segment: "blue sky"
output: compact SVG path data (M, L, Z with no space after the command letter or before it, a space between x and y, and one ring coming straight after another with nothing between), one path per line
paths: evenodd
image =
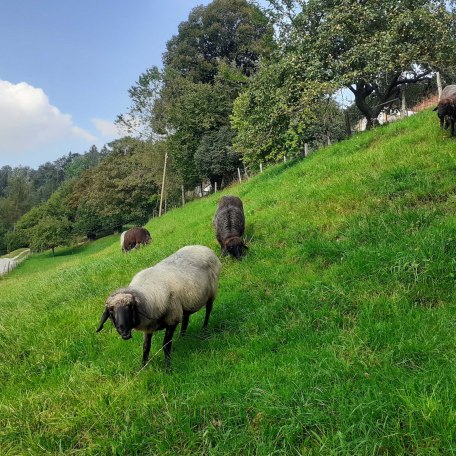
M161 66L161 57L167 41L177 32L178 23L187 19L191 8L201 4L208 4L209 0L137 0L129 2L124 0L2 0L0 19L0 167L6 165L16 166L23 165L35 168L47 161L52 161L69 152L85 152L93 143L99 147L115 138L117 134L112 123L118 114L125 112L129 105L128 90L144 70L154 65Z

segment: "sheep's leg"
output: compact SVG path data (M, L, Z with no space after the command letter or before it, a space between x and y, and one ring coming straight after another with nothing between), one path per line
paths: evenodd
M184 311L180 334L182 336L186 335L185 334L188 326L189 320L189 318L190 314L185 312Z
M174 325L172 326L168 326L166 327L165 336L163 342L163 349L165 356L165 363L166 371L170 373L171 367L171 352L172 340L174 332L177 326L178 325Z
M143 368L147 363L149 358L150 349L151 347L152 333L145 333L144 336L143 353L142 364Z
M211 311L212 311L213 304L213 300L212 298L207 302L206 307L206 313L204 322L203 327L203 329L207 328L208 323Z

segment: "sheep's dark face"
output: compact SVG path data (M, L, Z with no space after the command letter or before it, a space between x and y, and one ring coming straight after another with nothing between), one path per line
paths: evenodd
M106 320L109 318L119 334L125 341L132 337L131 332L133 328L137 325L136 304L134 297L127 293L118 293L110 296L107 300L105 310L102 316L99 329L97 331L101 331Z
M240 261L245 254L247 249L248 249L246 245L243 243L241 239L237 238L232 240L231 240L226 244L225 248L227 252L228 253L236 259Z
M238 260L240 260L242 257L242 249L241 245L234 245L226 248L229 254Z
M445 127L445 129L448 128L451 118L456 118L456 107L454 102L446 100L440 102L436 108L433 109L436 111L440 121L441 128Z

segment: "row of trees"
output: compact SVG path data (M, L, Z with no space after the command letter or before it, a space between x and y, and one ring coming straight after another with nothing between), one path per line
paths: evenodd
M228 180L241 161L247 165L280 160L283 155L294 156L301 154L305 143L317 146L329 140L336 141L347 135L346 118L356 110L366 118L368 128L373 127L381 110L391 101L399 98L404 87L416 84L425 90L434 71L439 70L449 82L455 73L453 55L455 20L453 2L444 0L269 0L269 8L263 10L246 0L214 0L210 5L194 8L187 21L179 25L179 33L168 42L162 70L155 67L143 73L130 91L132 105L127 113L118 117L118 123L145 137L165 139L170 155L174 157L175 171L188 189L204 178L220 184ZM353 108L344 113L336 95L341 89L350 93L354 101Z
M209 181L220 188L232 179L237 167L278 161L285 155L292 157L300 155L306 142L315 147L328 141L336 141L347 135L346 120L355 110L367 118L368 127L373 126L381 109L399 96L403 87L415 85L417 94L426 88L434 71L439 70L448 82L456 74L453 56L456 23L453 2L444 0L270 0L266 10L246 0L215 0L208 5L196 7L179 27L178 34L168 41L161 69L155 66L143 72L129 91L131 104L126 113L118 116L117 123L128 130L131 136L110 144L98 166L83 170L79 161L72 159L63 168L70 177L49 199L22 217L7 238L10 248L24 242L38 249L66 243L79 236L93 237L119 228L126 223L144 223L157 206L164 155L169 156L167 187L168 201L179 201L181 188L192 190L203 181ZM341 90L352 94L354 104L344 112L337 96ZM43 191L42 201L55 187Z
M103 148L100 152L94 145L90 150L83 154L70 153L52 162L48 162L40 166L36 170L28 167L18 167L14 168L7 166L0 168L0 253L7 251L6 233L15 229L15 225L22 215L26 213L32 208L47 201L53 194L65 181L77 178L86 170L97 165L108 152L107 148Z
M131 134L138 132L148 138L160 137L165 139L167 148L174 161L174 171L187 189L191 189L205 179L219 186L229 181L240 164L241 156L233 146L234 133L230 121L234 101L248 84L249 79L258 71L260 59L268 57L274 48L272 25L260 9L244 0L216 0L206 6L199 6L192 10L187 21L180 24L179 33L168 41L163 59L163 70L154 67L141 75L136 84L130 90L132 104L127 114L119 116L117 122L130 129Z
M24 246L28 246L35 250L53 249L60 245L70 245L86 238L93 239L98 236L118 230L126 223L142 224L146 222L156 207L165 151L162 142L152 143L130 138L125 138L109 143L106 154L98 165L87 170L78 177L67 180L55 191L47 201L35 206L18 220L14 229L6 233L5 240L10 250ZM169 187L177 188L177 184Z

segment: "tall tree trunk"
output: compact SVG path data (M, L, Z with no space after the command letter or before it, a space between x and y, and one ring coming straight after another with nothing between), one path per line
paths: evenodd
M422 73L412 78L405 78L401 79L401 73L391 74L389 82L384 88L383 92L376 82L370 83L364 80L358 80L355 85L350 85L347 87L351 90L355 97L355 103L361 113L365 116L367 121L366 128L370 129L377 121L378 116L388 101L392 101L400 96L401 86L405 84L413 84L428 79L428 75L432 72L427 70ZM373 107L369 106L366 102L366 99L375 92L379 103Z
M376 88L373 84L369 84L362 80L361 80L356 83L355 87L351 86L347 87L351 90L355 97L355 103L359 110L364 116L366 119L366 129L371 129L380 111L376 112L377 110L369 106L366 102L366 98L372 94Z

